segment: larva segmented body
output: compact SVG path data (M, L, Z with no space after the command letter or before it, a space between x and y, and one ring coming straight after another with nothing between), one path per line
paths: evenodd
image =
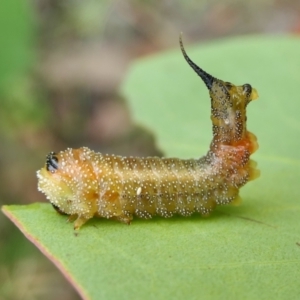
M170 217L174 214L188 216L197 211L204 215L212 211L216 205L232 203L239 200L239 189L249 181L255 179L259 174L254 161L250 160L250 156L258 147L255 136L246 130L246 107L250 101L257 98L257 92L248 84L241 86L236 86L213 77L194 64L187 55L180 40L181 48L185 58L190 65L202 79L210 91L212 108L213 138L209 151L205 156L199 159L188 159L148 157L149 158L125 157L96 153L87 148L73 149L68 149L57 154L52 152L47 156L46 165L38 173L39 182L37 187L45 194L58 212L77 217L73 227L78 230L86 221L94 216L116 219L129 224L134 214L143 218L150 218L154 215L159 215L163 217Z

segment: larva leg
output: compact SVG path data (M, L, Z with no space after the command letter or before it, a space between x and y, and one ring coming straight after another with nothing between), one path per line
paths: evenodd
M118 216L112 218L114 219L128 225L130 225L133 218L131 214L130 216L125 215L122 215Z
M238 206L242 203L242 199L239 195L229 203L234 206Z
M88 218L84 216L78 216L78 217L74 223L74 230L77 231L79 230L81 226L87 222L90 218Z
M67 222L71 222L70 223L74 222L77 218L78 217L76 213L75 215L70 215L67 220Z

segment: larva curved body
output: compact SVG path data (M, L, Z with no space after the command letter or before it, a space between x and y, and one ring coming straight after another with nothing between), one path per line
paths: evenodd
M143 218L150 218L154 215L159 215L163 217L170 217L174 214L188 216L195 212L207 215L218 205L239 202L239 189L249 181L259 177L259 172L256 168L256 163L250 159L250 155L256 151L258 147L255 136L246 129L246 107L248 103L258 97L257 92L248 84L241 86L236 86L213 77L194 64L187 55L180 39L180 43L183 54L189 64L203 80L209 90L211 99L211 117L213 125L213 138L208 153L200 159L188 159L148 157L149 158L125 157L96 153L87 148L73 149L68 149L57 154L52 152L47 156L46 165L36 173L39 179L38 189L44 193L58 212L75 217L74 228L79 229L86 221L95 216L116 219L129 224L134 214Z

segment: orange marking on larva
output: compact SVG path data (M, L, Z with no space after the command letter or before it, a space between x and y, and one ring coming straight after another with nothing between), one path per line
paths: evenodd
M257 91L248 84L241 86L236 86L213 77L194 64L187 55L180 37L180 44L182 52L187 62L201 78L209 90L211 101L211 118L213 126L213 138L208 153L200 159L188 159L148 157L147 158L125 157L96 153L87 148L74 149L48 154L45 166L37 172L38 180L38 189L45 194L57 211L77 218L74 224L74 229L78 229L88 220L94 216L115 219L130 225L133 215L143 218L150 218L154 215L159 215L163 217L170 217L174 214L188 216L195 212L207 215L218 205L229 204L236 204L240 203L239 189L249 181L259 177L259 172L256 168L256 164L249 156L258 149L256 137L246 129L246 106L258 97Z

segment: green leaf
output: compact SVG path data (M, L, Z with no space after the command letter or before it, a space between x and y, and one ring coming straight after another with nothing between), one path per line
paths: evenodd
M12 85L21 75L32 64L34 55L33 49L34 35L33 24L31 12L31 5L27 1L17 0L1 0L0 19L0 41L1 45L0 50L0 93L2 93L2 89L6 90L12 88Z
M156 218L149 220L135 219L129 227L110 220L94 219L82 227L78 236L73 235L72 225L65 223L67 217L57 215L48 204L36 204L25 206L5 206L3 211L43 253L51 259L74 285L85 299L214 299L218 298L251 299L297 299L300 293L300 208L299 199L300 157L298 148L300 128L299 114L300 60L300 39L293 37L277 37L256 36L220 41L192 48L187 47L187 52L194 61L214 76L236 84L251 83L259 92L260 98L248 106L248 128L257 135L260 148L253 158L258 161L262 174L260 178L246 185L240 192L244 203L238 207L227 206L218 208L210 217L205 218L195 215L189 218L175 217L170 219ZM139 61L133 66L122 90L129 100L135 120L157 133L158 144L167 156L200 157L207 151L211 137L209 98L205 86L187 65L182 57L179 49Z

